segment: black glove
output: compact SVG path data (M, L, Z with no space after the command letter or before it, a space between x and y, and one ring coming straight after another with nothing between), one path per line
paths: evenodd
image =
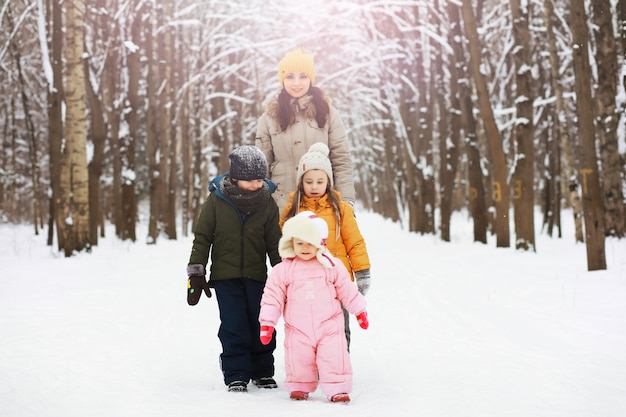
M212 295L208 283L205 277L205 269L203 265L197 264L192 264L187 267L188 278L187 291L187 301L189 305L195 305L199 302L203 289L209 299Z
M203 289L207 297L211 298L211 291L209 288L209 284L204 276L194 275L187 280L187 303L191 306L195 306L200 300L200 296L202 296L202 291Z

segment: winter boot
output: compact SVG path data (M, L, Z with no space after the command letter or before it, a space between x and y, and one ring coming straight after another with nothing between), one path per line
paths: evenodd
M247 392L247 383L243 381L232 381L228 386L228 391L231 392Z
M258 387L261 388L270 389L277 388L277 384L275 380L271 377L260 377L262 378L255 379L254 378L252 382Z
M300 391L294 391L288 396L293 400L300 401L304 401L309 399L309 394L308 392Z
M348 394L346 393L338 393L340 394L336 394L329 398L331 402L340 403L346 403L350 402L350 398Z

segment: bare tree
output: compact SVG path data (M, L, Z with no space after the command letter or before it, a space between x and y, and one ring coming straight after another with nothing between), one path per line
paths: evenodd
M500 135L494 117L486 82L481 71L481 47L471 0L462 0L462 6L463 18L466 35L469 41L470 61L470 67L477 93L479 107L489 145L494 170L493 175L493 198L496 210L495 219L496 247L510 247L509 208L510 204L509 187L507 176L507 165Z
M130 6L136 11L130 31L130 43L124 50L128 68L127 77L127 107L124 114L129 133L122 138L121 147L119 151L121 173L120 178L121 195L119 200L120 208L118 213L119 229L119 236L123 239L136 241L136 225L138 214L138 206L136 192L137 173L136 160L136 148L140 133L139 119L141 108L140 98L141 60L143 51L141 37L143 28L144 6L135 0L130 2Z
M624 167L619 152L617 128L619 119L616 102L618 77L617 46L616 38L613 29L613 17L610 0L594 0L591 2L593 13L594 31L597 80L595 87L597 132L600 139L602 166L602 185L604 200L604 210L605 232L607 236L626 237L626 222L624 202L623 181Z
M28 96L27 87L22 66L22 59L20 51L17 44L17 39L11 38L11 52L15 63L22 107L26 124L26 136L28 139L30 170L33 192L33 218L32 218L35 234L39 234L39 220L38 218L41 214L41 205L42 197L40 191L40 168L38 163L39 157L39 149L36 130L34 124L30 101ZM11 6L8 6L7 16L11 31L14 27L14 25Z
M446 98L444 88L445 82L443 74L438 74L438 71L432 71L437 80L434 88L439 91L437 95L439 120L438 126L439 136L439 149L440 163L439 167L440 201L440 230L441 240L450 241L451 219L453 207L453 194L455 187L455 179L458 172L460 152L461 130L461 113L459 95L459 81L460 73L457 69L462 63L457 62L453 53L447 53L447 60L450 73L449 91ZM453 48L462 48L462 45L457 45L462 36L456 41L455 36L461 35L460 22L453 20L449 10L450 7L454 8L458 18L458 8L448 2L447 7L450 20L450 29L445 33L443 17L446 13L446 8L441 7L438 0L434 9L438 11L438 32L442 37L447 35L449 45ZM435 68L443 68L445 52L442 47L435 61ZM446 108L446 103L449 103L449 108Z
M474 117L474 108L472 100L472 84L465 55L464 40L466 39L462 34L462 22L458 6L448 1L448 11L452 27L451 36L453 40L451 44L454 54L455 72L458 83L459 107L464 135L463 141L467 163L468 197L469 208L473 219L474 241L478 242L487 243L487 228L488 222L485 195L476 128L476 121Z
M514 43L513 50L516 72L516 113L515 129L516 149L514 171L513 199L515 215L516 248L520 249L536 251L534 224L534 178L533 174L534 162L534 122L532 82L530 48L531 50L527 3L523 7L519 0L510 0L512 27Z
M573 39L573 57L577 103L578 128L581 144L580 148L578 173L582 184L582 198L584 218L588 270L606 270L604 220L604 208L596 156L595 135L593 116L593 106L591 92L591 82L592 76L589 61L589 35L585 10L583 2L573 2L571 6L571 27Z
M160 170L160 164L158 159L159 145L158 129L157 125L158 121L158 84L154 50L153 46L154 24L154 11L151 3L147 3L146 13L147 16L144 31L144 46L146 58L147 73L146 86L146 97L148 101L146 119L147 148L146 148L148 164L149 192L150 211L149 215L148 234L148 243L156 243L160 228L160 218L162 209L161 204L161 188L163 185Z
M52 79L48 80L47 97L48 110L47 115L48 119L49 163L50 186L51 192L49 204L48 246L53 244L54 229L57 219L57 213L60 202L61 145L63 136L62 108L64 100L63 69L62 52L64 40L63 36L62 9L58 2L50 0L47 3L48 18L46 20L50 37L50 62ZM61 233L57 233L57 245L60 251L65 245L64 238Z

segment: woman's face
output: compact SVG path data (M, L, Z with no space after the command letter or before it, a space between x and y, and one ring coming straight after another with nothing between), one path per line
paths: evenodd
M308 92L311 82L308 76L304 73L290 73L283 79L283 84L286 91L290 96L297 99L304 96Z
M318 198L322 197L326 193L329 181L328 176L325 171L316 169L307 171L302 178L303 191L306 196L310 198Z

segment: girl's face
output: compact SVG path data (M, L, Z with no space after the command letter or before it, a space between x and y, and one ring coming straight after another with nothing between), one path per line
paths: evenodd
M295 254L299 258L306 261L310 260L316 257L317 252L317 248L313 245L309 243L298 238L293 238L292 242Z
M290 73L283 79L283 84L286 91L290 96L297 99L304 96L308 92L311 82L308 76L304 73Z
M244 180L237 180L237 184L239 188L245 191L255 191L261 188L263 185L264 180L262 179L257 179L248 181Z
M303 191L306 196L310 198L319 198L325 195L327 190L329 180L326 172L322 170L314 169L315 170L310 170L305 173L302 178Z

